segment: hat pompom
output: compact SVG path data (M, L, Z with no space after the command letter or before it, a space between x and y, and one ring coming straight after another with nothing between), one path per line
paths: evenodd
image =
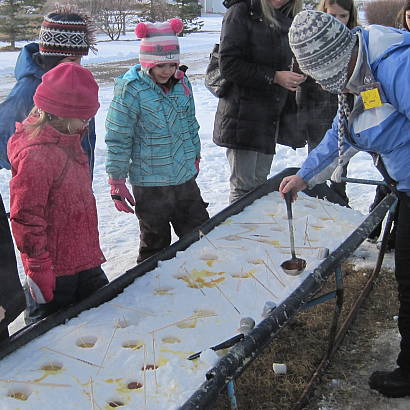
M146 38L148 30L148 29L145 23L141 22L136 26L135 31L135 33L138 38L143 39L141 38Z
M174 32L174 33L178 34L182 31L183 27L183 22L178 18L174 18L169 20L171 27Z

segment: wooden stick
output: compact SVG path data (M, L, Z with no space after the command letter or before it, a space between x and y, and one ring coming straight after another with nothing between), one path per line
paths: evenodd
M312 245L309 238L308 231L309 226L308 223L309 216L308 215L306 219L305 232L305 241L304 245L306 242L307 241L312 251Z
M95 410L94 402L93 391L93 384L91 376L90 377L90 390L91 400L92 406L92 410Z
M49 343L50 346L52 344L64 337L77 330L84 325L88 323L89 322L85 322L80 325L78 325L78 326L67 333L66 333L58 338Z
M250 272L248 273L262 286L273 296L277 299L277 296L272 292L261 282Z
M195 284L197 287L201 292L204 296L206 296L204 292L201 288L197 282L187 269L184 267L181 268L186 272L190 279L192 279Z
M262 260L262 262L266 267L273 275L283 287L286 287L285 283L283 282L282 278L279 278L272 269L268 266L266 262Z
M112 341L117 329L119 326L119 319L116 324L114 330L108 345L105 353L100 366L99 370L97 372L97 376L100 370L101 370L102 366L107 354Z
M275 223L267 222L234 222L231 224L248 225L270 225Z
M50 348L45 346L43 346L43 348L51 351L62 355L73 359L87 364L93 366L97 367L101 367L102 366L97 365L82 359L78 358L75 357L64 353Z
M318 198L319 205L320 204L324 210L332 220L334 223L335 221L335 220L326 209L323 204L322 201L321 202Z
M276 225L277 224L282 232L286 231L285 230L279 223L276 218L272 215L271 216L274 221Z
M90 399L91 401L91 396L87 391L83 390L83 394L84 392ZM97 406L98 409L101 410L102 410L100 406L94 401L94 405Z
M215 282L214 284L215 286L226 299L236 311L240 314L240 312L233 304L230 300L219 287Z
M155 387L157 395L158 393L158 386L157 382L156 367L157 367L156 365L155 348L155 339L154 334L152 334L153 342L153 361L154 371Z
M190 316L186 318L168 325L150 332L149 333L149 334L153 334L156 332L175 325L191 320L194 320L200 318L213 317L218 315L214 313L205 314L201 314L195 313L195 314Z
M72 387L72 385L66 384L47 383L32 381L22 381L7 379L0 379L0 382L10 383L27 384L33 384L42 386L59 387Z
M228 237L232 237L238 239L244 239L252 241L260 242L270 244L275 246L275 244L272 244L271 241L267 241L262 239L256 239L244 237L237 235L233 234L235 235L231 235ZM224 239L226 238L221 238Z
M146 378L147 358L146 346L144 342L144 362L143 366L144 372L144 403L145 407L147 403L147 395Z
M299 196L298 199L298 200L302 200L314 202L316 203L319 198L317 197L314 199L310 197L303 197ZM323 200L327 206L331 206L332 207L337 211L338 211L334 204L327 200L326 196Z
M276 270L277 273L280 279L283 283L284 284L286 283L284 282L279 270L273 260L268 252L266 251L267 254L270 261Z
M318 249L322 247L316 246L295 246L295 249ZM281 249L290 249L290 246L282 245L278 245L280 246L276 246L276 248Z
M144 314L144 315L156 317L157 315L146 311L140 310L138 310L124 306L115 303L109 302L108 303L112 305L123 309L127 309L133 311L137 313Z
M199 230L199 238L201 239L203 237L216 249L218 249L207 237L203 232Z

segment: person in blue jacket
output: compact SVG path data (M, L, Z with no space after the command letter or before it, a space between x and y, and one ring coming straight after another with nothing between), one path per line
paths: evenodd
M39 35L39 43L30 43L24 46L18 57L15 68L15 77L17 82L6 98L0 105L0 167L10 170L10 163L7 156L7 143L10 137L15 133L15 122L21 122L26 118L33 107L33 97L38 86L41 82L43 74L62 62L72 62L80 64L82 56L87 55L90 49L96 52L95 43L95 27L90 17L73 6L65 6L57 5L55 10L46 15L42 24ZM95 128L95 119L90 122L87 135L82 139L82 146L89 159L90 169L92 174L94 163L94 151L96 139Z
M348 30L346 26L328 14L316 11L305 11L297 15L289 31L290 44L301 70L312 77L327 90L339 95L339 110L331 128L317 148L310 153L297 174L283 179L280 186L281 196L292 190L293 201L297 198L297 192L322 182L329 178L339 181L344 164L358 151L366 151L372 155L376 165L391 189L401 201L396 238L395 273L398 284L399 310L398 325L401 336L400 351L397 360L398 367L392 371L376 371L370 376L369 386L388 397L402 397L410 395L410 100L409 96L410 70L410 34L402 30L376 25ZM346 93L353 93L356 97L353 107L347 104Z
M140 53L140 64L134 66L126 73L115 80L114 97L109 108L106 121L106 141L107 148L106 169L111 187L111 195L117 210L130 213L134 211L125 201L131 205L135 205L135 213L139 219L140 231L140 243L137 264L171 244L171 224L178 237L187 234L210 218L195 179L199 168L200 151L199 126L195 116L195 109L191 86L188 79L178 67L180 62L180 52L177 34L181 32L183 24L180 18L161 23L139 23L135 30L137 37L141 38ZM125 184L127 176L132 186L133 197Z

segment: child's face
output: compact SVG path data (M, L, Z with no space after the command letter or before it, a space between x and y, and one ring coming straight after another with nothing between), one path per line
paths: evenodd
M326 10L327 13L331 15L345 25L347 25L348 22L350 17L350 12L344 9L336 3L335 4L329 5Z
M80 133L83 129L87 127L91 119L84 119L70 118L68 119L67 120L67 129L70 135L71 134L76 134Z
M169 79L173 76L177 68L177 64L175 63L161 63L151 68L150 73L151 76L157 84L166 84Z
M407 29L409 29L410 31L410 10L408 10L405 12L406 16Z

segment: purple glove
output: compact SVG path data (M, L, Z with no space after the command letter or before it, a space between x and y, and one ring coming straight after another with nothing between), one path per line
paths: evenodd
M28 258L26 262L26 269L27 279L31 294L34 300L39 304L43 304L51 302L54 296L53 293L56 283L56 278L53 270L52 261L49 257L49 252L46 252L36 258Z
M129 191L125 184L125 179L117 180L109 179L109 183L111 186L111 191L110 191L112 199L114 200L115 206L117 210L129 213L134 213L133 209L131 209L125 201L126 199L132 206L136 205L133 197Z

